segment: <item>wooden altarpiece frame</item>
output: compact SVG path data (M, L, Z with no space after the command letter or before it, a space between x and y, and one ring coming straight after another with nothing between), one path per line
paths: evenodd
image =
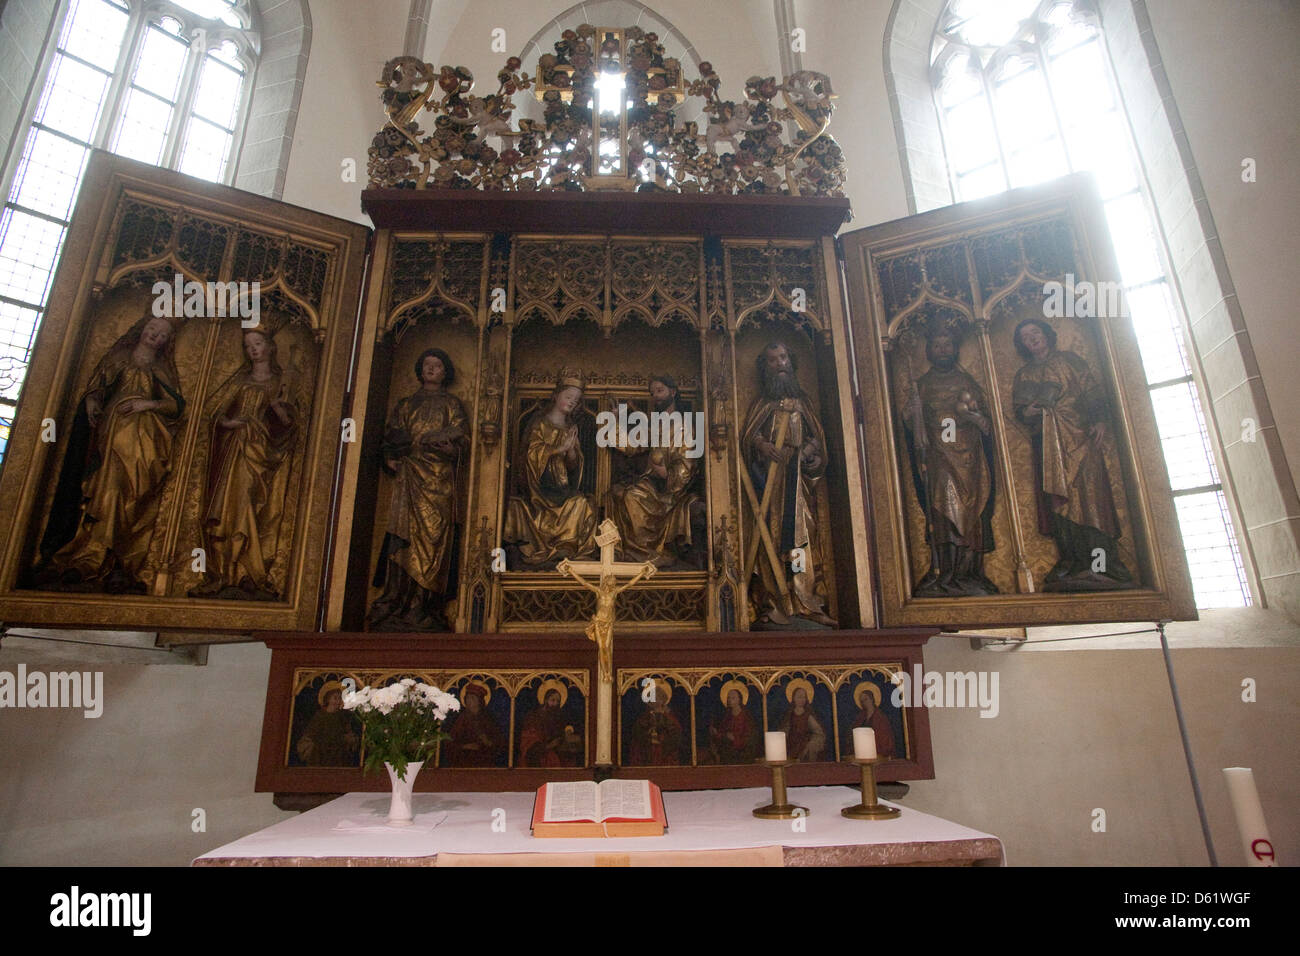
M997 627L1071 623L1196 619L1194 598L1137 339L1120 291L1119 275L1094 179L1082 173L1052 183L949 207L841 235L860 389L882 621L885 626ZM1051 344L1095 380L1110 438L1102 440L1105 470L1122 534L1117 541L1132 578L1125 587L1071 593L1046 588L1057 553L1041 524L1046 506L1039 506L1030 433L1014 402L1019 370L1029 362L1011 339L1021 324L1043 321L1054 328ZM987 397L993 496L992 548L983 561L1000 593L965 596L918 596L915 592L930 562L926 518L918 502L925 479L913 471L905 425L908 389L927 364L926 328L953 333L960 344L958 369L968 371Z
M0 548L0 619L7 624L87 628L247 633L261 629L297 629L317 627L333 490L368 232L364 226L97 151L88 166L29 366L0 480L0 525L10 530ZM259 326L274 336L283 370L296 370L297 428L284 459L284 503L272 569L280 592L249 601L187 596L203 579L195 563L196 549L204 546L202 509L207 470L202 456L212 433L211 401L240 368L245 317L232 303L204 297L202 314L178 315L173 343L184 407L176 426L142 578L141 594L37 588L31 579L85 386L99 360L134 327L156 315L155 282L173 283L179 275L183 288L247 281L260 301Z
M636 369L600 367L583 349L536 348L521 359L515 338L528 323L560 334L584 324L599 344L638 324L654 335L673 325L684 337L695 365L680 384L707 421L701 487L708 511L699 570L668 570L629 592L619 622L622 630L744 631L750 623L745 583L737 571L747 544L738 445L760 336L786 337L803 352L827 434L831 460L821 518L829 529L832 514L854 518L834 523L818 559L835 572L826 585L831 610L845 628L874 625L866 513L857 431L842 424L853 420L852 369L832 233L848 214L847 200L819 197L569 193L500 193L453 190L370 189L363 193L363 205L377 225L368 290L363 309L351 413L361 428L360 441L345 447L325 621L326 630L361 631L366 625L391 485L379 464L386 415L413 387L409 362L425 348L437 345L450 353L457 369L456 394L473 429L457 509L458 535L450 626L457 633L561 632L581 627L590 614L588 594L559 575L492 567L512 489L510 469L521 407L550 392L560 365L577 365L590 377L590 406L644 392L656 358L640 353Z

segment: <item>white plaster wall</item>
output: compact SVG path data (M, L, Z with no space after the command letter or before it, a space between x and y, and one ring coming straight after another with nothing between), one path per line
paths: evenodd
M89 720L77 709L0 709L0 865L185 865L206 851L291 816L273 807L271 794L253 793L270 652L263 644L213 646L207 666L70 665L33 663L0 648L0 669L15 674L18 662L43 671L103 670L103 715ZM192 830L194 809L206 811L206 833Z
M906 195L885 82L883 63L883 35L892 4L891 0L797 0L796 25L807 30L807 49L802 55L804 68L829 74L838 97L830 131L843 150L848 168L846 193L852 204L853 218L843 232L908 216Z
M312 42L283 196L284 201L359 222L369 222L360 209L360 194L367 181L366 152L374 135L382 126L385 119L377 83L384 61L401 54L410 0L311 0ZM342 164L345 159L356 160L356 173L354 182L343 181Z
M1289 0L1146 0L1166 70L1205 189L1293 476L1300 483L1300 379L1294 372L1300 345L1294 265L1300 258L1300 62L1296 38L1300 36L1300 6ZM1257 161L1257 182L1242 183L1242 159L1248 157ZM1222 422L1222 430L1240 429L1240 423Z
M924 648L928 671L998 671L1001 710L996 718L981 718L977 709L931 709L930 719L935 751L936 780L915 782L904 804L1002 837L1009 865L1134 866L1204 866L1208 862L1184 758L1164 664L1154 634L1144 650L1030 652L971 650L964 638L936 637ZM1285 865L1300 861L1300 772L1291 731L1300 719L1300 653L1293 648L1177 649L1171 655L1220 865L1239 866L1246 864L1221 769L1234 766L1253 767L1274 847ZM1241 680L1247 676L1257 680L1258 702L1241 701ZM1091 830L1095 808L1106 811L1106 832Z

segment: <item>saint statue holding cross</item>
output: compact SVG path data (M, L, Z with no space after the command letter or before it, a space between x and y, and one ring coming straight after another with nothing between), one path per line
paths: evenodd
M612 764L613 667L612 663L615 604L618 595L654 575L657 566L652 562L620 562L614 560L614 551L621 538L616 526L609 518L601 523L595 538L601 553L600 561L561 561L556 569L560 574L569 576L596 595L596 611L586 629L586 637L597 645L599 665L597 703L597 765ZM594 575L599 583L593 584L584 575ZM629 579L623 585L618 584L619 577Z
M773 342L760 352L756 362L762 390L749 410L740 443L744 460L740 473L749 515L743 572L758 607L758 616L751 628L757 630L835 627L837 623L824 612L825 567L818 567L821 553L816 498L826 467L825 434L808 397L798 384L796 359L784 343Z

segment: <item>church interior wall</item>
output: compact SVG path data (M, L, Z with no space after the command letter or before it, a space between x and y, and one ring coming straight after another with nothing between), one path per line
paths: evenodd
M99 718L86 718L78 708L5 709L0 720L0 865L182 865L214 847L293 815L274 808L271 794L252 792L271 653L263 644L213 646L206 667L81 664L80 669L103 671L103 712ZM70 662L44 664L29 655L0 649L0 668L13 673L20 662L33 669L73 670Z
M360 192L366 183L366 151L376 131L382 126L383 113L376 84L385 61L401 54L409 7L408 0L376 0L364 4L342 0L312 0L310 5L313 27L312 43L282 200L357 222L368 222L360 208ZM345 163L350 160L355 164L355 174L347 181Z
M1000 835L1014 865L1172 865L1204 863L1204 852L1158 645L1150 634L1140 650L972 651L964 639L936 638L925 649L931 670L992 670L1000 672L1001 713L985 720L975 708L931 712L937 779L914 783L905 805ZM104 716L89 721L73 710L6 711L0 725L0 864L183 864L201 852L289 816L252 788L270 653L261 645L213 646L206 667L106 666ZM1290 370L1296 350L1289 269L1299 243L1286 197L1300 194L1295 117L1277 115L1292 106L1299 67L1280 21L1300 14L1282 0L1253 0L1254 16L1218 0L1148 0L1148 7L1240 297L1294 475L1300 460L1300 381ZM1219 767L1253 766L1280 860L1294 861L1300 853L1300 776L1291 739L1277 729L1297 725L1298 629L1269 615L1269 633L1292 647L1178 647L1172 656L1221 862L1244 862ZM382 115L375 81L383 61L402 52L408 0L312 0L313 43L283 199L359 222L366 149ZM804 0L795 9L809 36L803 65L829 73L840 97L832 130L846 153L855 228L908 215L907 200L885 85L881 39L891 6L887 0ZM739 2L725 18L717 5L675 0L655 5L714 63L733 99L749 74L778 72L771 3ZM512 52L566 4L446 1L433 3L424 57L435 63L463 62L488 86L503 57L489 49L491 26L507 27ZM1258 183L1239 180L1243 155L1257 159ZM1259 703L1241 703L1241 680L1257 679ZM1106 833L1091 829L1095 807L1108 811ZM357 159L356 183L339 174L346 158ZM193 810L206 811L206 833L192 831ZM0 667L12 669L18 661L0 650Z
M1300 129L1295 106L1300 94L1300 61L1295 54L1294 37L1300 33L1300 8L1283 0L1256 0L1241 9L1209 0L1147 0L1147 7L1231 273L1293 477L1300 484L1300 382L1294 372L1297 344L1293 278L1287 265L1300 259L1300 232L1294 224L1300 187ZM1242 182L1243 162L1247 157L1256 160L1256 182ZM1225 444L1232 441L1241 424L1221 421Z

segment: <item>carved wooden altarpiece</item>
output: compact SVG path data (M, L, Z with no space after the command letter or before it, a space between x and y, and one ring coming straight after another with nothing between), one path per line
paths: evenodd
M15 624L184 631L261 639L273 649L257 787L291 797L384 786L360 774L359 729L333 692L420 675L467 700L421 789L521 789L593 773L597 647L583 637L596 595L555 568L560 558L592 559L596 523L620 517L624 557L657 567L618 598L613 656L613 767L673 788L761 784L762 731L784 729L795 748L791 783L852 782L851 729L871 725L885 757L882 780L934 776L926 711L895 695L895 676L923 665L921 646L940 629L1195 616L1159 455L1153 421L1127 321L1045 317L1046 286L1116 277L1089 186L1072 180L834 237L849 215L841 152L826 132L834 94L821 73L748 80L743 101L725 101L708 63L691 80L651 33L584 26L567 32L531 79L511 57L490 96L474 96L469 72L402 57L386 63L380 83L389 120L372 143L363 207L376 231L337 220L101 154L93 158L35 352L0 483L0 523L15 529L0 552L0 619ZM229 315L194 314L159 326L149 292L178 273L184 281L260 283L262 336ZM700 415L694 455L601 439L602 416L657 408ZM115 439L138 425L151 443L141 462L149 505L102 493ZM102 500L126 500L134 528L104 536ZM261 530L260 549L233 548L232 515ZM512 119L514 92L535 91L541 117ZM684 97L702 98L706 130L675 117ZM597 74L622 75L624 94L596 103ZM215 573L193 563L215 547Z

